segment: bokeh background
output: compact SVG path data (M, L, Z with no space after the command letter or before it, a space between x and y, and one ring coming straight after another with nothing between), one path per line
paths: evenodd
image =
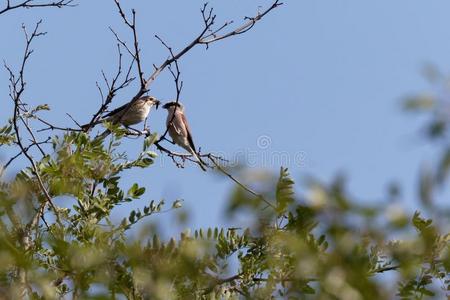
M205 152L215 152L260 172L278 172L281 164L288 167L298 182L310 173L327 182L340 170L348 175L350 193L361 196L360 201L375 202L385 197L390 183L395 182L402 186L401 206L412 211L418 206L416 186L418 169L427 161L433 161L434 149L420 138L420 119L406 115L401 110L403 98L432 88L421 73L425 65L432 64L439 66L445 73L450 63L449 2L408 0L365 2L355 0L341 1L309 1L285 0L285 5L274 11L247 34L213 44L207 51L204 47L195 48L179 62L184 84L181 101L185 104L196 144ZM100 105L100 99L95 83L102 82L101 69L112 77L117 65L116 41L108 27L114 28L122 38L131 41L130 33L123 23L112 0L78 1L79 6L69 9L17 10L0 17L0 58L9 65L17 67L23 54L24 38L20 28L22 23L31 28L38 20L43 19L42 29L49 33L32 44L35 51L27 69L27 89L24 99L32 105L48 103L53 110L43 113L47 119L59 125L73 125L65 113L69 111L80 123L87 122ZM170 235L185 227L195 228L222 225L238 226L246 220L233 221L223 214L233 183L222 176L211 172L204 173L195 165L188 163L184 169L178 168L162 153L152 168L132 171L123 181L124 188L136 182L148 189L145 198L116 210L113 215L118 219L128 215L131 208L143 207L151 199L172 201L182 197L185 212L189 214L188 223L178 224L178 213L167 213L151 220L165 223L165 232ZM136 8L139 35L145 72L149 75L153 64L160 64L169 54L153 36L158 34L175 49L181 49L201 31L203 25L200 12L203 1L146 1L128 0L122 4L128 9ZM270 5L271 1L209 1L217 15L217 25L233 19L238 26L245 16L250 16ZM151 87L151 94L164 100L175 98L174 81L166 71ZM0 119L5 123L12 111L12 104L8 97L8 73L3 69L0 73ZM166 114L164 110L152 111L150 123L152 129L163 133ZM138 91L134 85L116 96L111 107L123 104ZM131 158L142 146L142 140L125 140L125 149ZM0 157L4 160L17 152L1 148ZM11 176L22 166L19 161L5 176ZM61 203L70 206L69 199L60 199Z

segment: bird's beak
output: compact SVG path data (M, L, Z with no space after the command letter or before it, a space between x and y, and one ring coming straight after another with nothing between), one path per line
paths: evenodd
M161 102L158 100L156 100L154 104L156 105L156 109L158 109Z

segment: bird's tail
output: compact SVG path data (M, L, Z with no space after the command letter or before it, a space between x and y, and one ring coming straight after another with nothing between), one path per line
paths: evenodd
M198 162L199 165L202 170L206 172L207 171L205 166L207 165L204 162L198 155L195 151L195 150L192 149L191 153L195 158Z

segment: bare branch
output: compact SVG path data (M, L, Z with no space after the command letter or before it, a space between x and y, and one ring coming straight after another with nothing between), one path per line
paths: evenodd
M210 155L207 156L218 170L229 178L239 186L246 191L254 196L258 198L268 205L274 209L276 209L276 206L270 202L262 195L252 190L238 180L232 175L223 168L218 162L216 158Z
M65 114L79 127L83 126L79 124L80 123L76 121L71 114L67 113Z
M67 127L62 127L56 126L45 120L39 117L36 117L37 120L46 125L47 125L47 127L37 130L37 132L51 131L55 130L59 131L72 132L79 132L83 131L82 129Z
M22 154L28 159L30 163L37 180L39 187L45 196L46 200L43 204L49 203L53 209L58 223L61 224L58 211L53 203L50 195L47 190L39 173L39 171L33 158L29 153L30 148L35 145L38 147L42 155L46 155L40 146L41 142L38 142L32 130L21 113L21 111L27 112L25 108L26 106L21 100L21 96L24 92L26 83L24 78L25 66L33 51L30 48L32 41L37 37L44 35L44 32L39 32L39 27L42 21L39 21L30 35L24 25L23 28L26 40L26 45L20 69L17 76L13 73L12 69L5 65L10 75L10 96L14 104L14 110L12 123L16 137L16 143L20 149ZM22 141L20 129L18 124L19 120L21 121L30 135L32 142L29 146L25 146ZM39 214L38 220L41 216Z
M42 149L40 145L41 144L39 141L38 143L34 133L30 127L27 121L23 117L19 115L19 117L22 123L23 124L30 135L32 139L31 138L32 144L36 145L40 152L41 152L42 156L45 156L46 154L43 149Z
M183 85L183 83L180 79L181 74L178 62L178 60L174 60L175 68L176 68L176 72L172 71L171 65L168 66L169 70L172 75L174 79L176 91L176 98L175 103L176 101L177 105L180 99L180 96ZM173 119L175 118L175 114L179 106L175 106L174 112L171 119L167 124L166 129L162 136L160 137L156 143L157 145L161 142L166 139L166 135L168 134L169 129L172 125ZM173 57L174 59L174 53L172 48L157 35L154 36L162 43L162 44L168 51L172 59ZM196 148L192 150L196 151Z
M213 30L212 27L215 23L216 15L213 14L213 10L212 8L208 10L208 5L206 2L201 10L204 23L204 27L200 34L188 45L183 49L169 58L156 68L146 82L145 88L148 89L151 84L159 75L164 69L179 59L197 45L203 44L208 45L217 41L233 36L242 34L248 31L259 21L270 12L283 4L278 0L262 13L252 18L246 17L249 21L236 29L220 36L216 36L217 33L234 22L228 22L217 30ZM213 36L209 32L213 31Z
M132 53L124 41L122 41L114 30L110 28L110 29L115 36L118 43L117 45L118 57L118 64L117 71L110 84L104 72L102 70L102 75L108 90L107 96L105 100L103 93L100 87L97 82L97 88L99 89L102 100L102 104L98 111L94 114L92 118L88 124L81 126L83 131L88 131L94 126L100 122L100 118L107 109L110 104L118 91L127 87L135 78L131 76L131 72L134 64L136 60ZM124 77L119 84L119 80L123 72L123 55L121 49L121 45L128 51L133 58L129 66L126 71L125 77Z
M25 9L34 8L39 8L52 7L59 8L68 7L72 7L76 6L76 4L72 4L74 0L65 0L49 2L44 2L32 0L28 0L22 1L16 4L11 4L9 0L7 1L6 2L6 6L2 9L0 11L0 15L9 11L20 8L27 8Z
M135 59L137 64L140 82L141 84L141 90L144 89L146 84L143 71L142 70L139 45L137 34L136 25L136 12L133 8L132 13L132 21L128 20L120 4L119 0L114 0L117 7L119 11L119 13L127 26L132 30L134 43L134 53L132 53L133 58ZM128 52L131 54L131 51ZM128 51L128 46L127 49Z
M189 44L183 49L176 54L171 47L157 35L155 36L169 52L170 56L159 66L154 65L154 71L147 80L144 80L141 65L140 50L138 46L138 40L136 32L136 11L132 9L132 16L131 21L126 15L120 4L119 0L114 0L120 15L124 22L133 32L134 46L134 50L131 50L124 41L119 38L116 32L111 29L117 40L128 52L136 61L138 67L138 71L141 83L141 88L129 103L128 107L124 111L124 115L133 102L140 98L142 95L148 91L150 86L156 78L160 75L162 71L168 68L174 79L176 90L176 102L179 101L183 83L180 79L180 72L178 60L184 55L197 45L204 44L208 46L211 43L236 35L243 34L249 30L268 13L283 4L279 0L275 1L271 6L262 13L250 18L246 17L247 22L241 26L229 32L218 36L220 32L233 23L233 21L228 22L216 29L213 29L216 17L212 8L208 8L208 4L206 2L201 9L204 27L198 36ZM155 142L155 146L161 151L165 153L174 160L177 166L182 167L183 165L176 161L175 158L180 158L184 161L185 159L196 161L191 159L189 154L185 155L177 155L160 144L165 140L170 126L170 121L166 129L162 136ZM175 70L170 67L173 63L175 66Z
M237 28L227 33L220 35L217 34L233 22L229 22L225 23L222 27L208 35L202 38L199 42L201 44L206 44L207 46L211 43L233 36L242 34L248 31L260 20L267 14L274 9L284 4L278 0L277 0L267 9L262 13L254 17L245 17L245 19L249 21Z
M374 275L375 274L382 273L390 271L396 270L401 267L398 265L390 265L386 266L380 267L370 271L370 274Z
M0 171L4 172L14 160L21 156L23 152L21 151L18 153L10 158L6 164L2 166L2 170ZM37 142L33 142L24 149L27 151L34 146L48 144L51 139L49 136L45 141Z
M145 80L142 68L140 52L137 34L136 21L136 12L133 8L131 18L127 17L124 10L121 5L119 0L114 0L120 16L126 25L132 30L134 45L134 49L131 49L124 40L122 40L114 30L110 28L116 39L119 45L125 48L128 53L133 59L126 77L128 79L132 68L132 64L136 62L139 77L141 85L139 90L131 100L128 105L123 111L124 116L133 103L140 98L148 91L150 86L161 73L163 71L168 68L174 79L176 90L176 102L178 102L182 91L183 83L180 79L180 70L178 60L197 45L204 44L208 46L211 43L236 35L242 34L250 29L268 13L283 4L277 0L267 9L262 13L254 17L246 17L247 22L241 26L229 32L219 36L218 34L234 22L232 21L228 22L216 29L213 29L216 17L214 13L213 8L209 8L206 2L200 10L203 18L204 27L194 40L177 53L165 42L158 35L154 35L169 52L170 55L160 66L154 65L153 73ZM103 73L104 79L109 89L109 93L104 101L103 94L99 87L102 98L102 105L98 111L94 115L90 123L83 127L83 130L87 131L98 123L101 116L111 102L114 95L117 90L125 87L128 83L115 87L115 83L120 75L122 62L121 59L120 46L119 49L119 69L115 77L110 84ZM164 133L155 143L156 148L165 153L174 160L177 166L181 167L184 166L175 159L196 161L192 159L190 154L178 154L173 152L161 145L166 138L170 125L170 121ZM145 135L149 134L144 124L144 132L130 133L130 135ZM202 155L210 158L214 156ZM174 69L170 66L175 65Z
M117 91L127 86L134 78L128 80L134 63L136 63L138 70L138 75L140 82L140 89L136 96L130 101L128 105L121 114L123 117L127 113L131 106L133 102L139 99L143 94L147 92L146 86L146 82L144 76L142 68L139 45L138 40L136 26L136 12L133 8L132 13L133 16L131 21L127 18L120 4L119 0L114 0L117 7L120 15L127 26L131 29L133 33L134 45L134 51L131 51L125 42L121 40L116 32L110 28L117 40L128 52L133 58L127 73L125 83L121 85L117 88L113 89L114 84L111 85L110 92L104 105L100 109L94 116L90 123L86 125L83 129L87 131L93 126L98 123L100 117L112 100L112 98ZM119 73L117 75L117 79L120 74L121 66L120 63Z
M119 0L114 0L120 15L128 27L132 29L135 43L134 56L138 65L139 72L139 76L141 80L141 88L132 99L127 109L124 110L124 115L132 103L140 98L148 91L150 86L161 73L165 69L179 59L197 45L205 44L208 45L211 43L236 35L241 34L249 30L259 21L272 10L283 4L276 0L267 10L253 18L248 18L249 20L246 24L220 37L215 36L212 40L207 38L211 37L210 33L211 31L216 33L227 26L221 26L218 30L212 30L216 17L213 13L213 8L208 9L207 3L202 7L201 12L204 23L204 27L200 33L194 40L183 49L177 53L173 52L171 56L160 65L155 67L153 72L146 81L143 77L143 74L139 67L141 64L140 51L137 45L137 40L135 20L136 12L132 10L133 16L132 21L129 20L121 6ZM227 25L231 24L233 22L229 22ZM146 83L143 86L142 83Z

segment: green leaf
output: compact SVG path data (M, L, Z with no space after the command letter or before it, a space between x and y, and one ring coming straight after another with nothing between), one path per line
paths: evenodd
M146 168L153 164L153 159L147 157L139 159L135 162L135 166L143 168Z
M173 202L172 207L173 208L175 209L183 207L182 206L182 202L185 200L181 199L177 199L177 200Z
M133 210L132 210L129 216L129 219L130 223L135 223L136 219L135 220L136 214L137 213Z
M307 284L305 286L301 287L301 292L305 294L315 294L315 290Z
M293 188L294 182L290 177L289 173L287 168L281 167L278 182L276 187L276 191L277 213L282 216L286 211L289 205L295 201L294 196L294 192Z
M37 112L43 110L49 111L50 109L49 105L47 104L41 104L43 105L39 105L32 111Z
M420 212L418 211L417 210L414 214L412 221L414 226L421 232L428 228L432 223L432 220L430 219L425 219L421 217L420 216Z
M435 105L435 100L433 96L429 95L417 95L419 96L415 96L407 98L404 103L404 109L408 111L419 111L428 110L434 107Z
M447 128L447 124L445 120L436 119L438 120L433 120L428 126L427 130L428 132L428 136L431 138L438 138L443 137L443 136L445 133Z
M15 140L15 135L13 134L11 134L13 128L11 124L9 125L7 125L1 128L0 129L0 145L8 145L12 144Z
M152 244L154 249L160 249L161 245L161 242L158 235L154 234L153 237L153 242Z
M145 187L141 187L140 189L137 183L134 183L130 189L128 190L127 194L128 196L134 198L132 199L137 199L142 195L145 193Z
M425 168L420 169L419 177L420 175L419 182L419 189L420 199L424 205L428 205L432 204L433 198L433 189L434 177L432 173L429 169Z
M145 138L144 141L143 151L146 151L149 147L155 143L158 138L158 134L157 133L153 133Z
M151 158L152 158L152 159L157 157L158 156L156 152L152 151L146 151L145 154Z
M434 295L435 297L435 293L425 288L420 288L418 291L423 294L427 296L433 297Z

